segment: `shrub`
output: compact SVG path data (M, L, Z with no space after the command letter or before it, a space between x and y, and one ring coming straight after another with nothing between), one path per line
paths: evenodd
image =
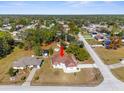
M11 53L13 50L15 46L15 42L10 33L9 32L1 31L0 32L0 58L2 58Z
M25 80L26 78L26 76L24 76L20 78L22 79L20 80Z
M85 49L82 48L81 47L76 55L76 57L79 61L83 61L88 59L89 58L89 54L88 53Z
M42 55L42 51L39 45L37 45L33 47L34 52L36 56L41 56Z
M21 50L24 46L24 44L20 42L18 45L18 46Z
M78 61L83 61L88 59L89 58L89 54L88 53L84 48L80 48L78 45L72 44L66 49L67 54L68 53L73 53L71 54L75 55L76 59L80 60Z
M65 42L61 41L60 44L60 45L64 47L65 50L67 45Z
M15 76L18 72L20 70L18 70L11 68L10 68L8 73L11 77Z

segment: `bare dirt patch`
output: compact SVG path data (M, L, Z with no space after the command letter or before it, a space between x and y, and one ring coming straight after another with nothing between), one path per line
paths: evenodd
M42 64L41 69L38 70L35 75L32 81L32 85L72 85L70 86L77 85L83 85L81 86L88 85L90 86L97 85L103 80L103 78L100 73L98 69L90 68L86 69L82 69L80 72L76 73L72 73L68 74L63 72L63 70L58 69L54 69L49 61L45 61L43 65ZM36 81L36 77L39 77L38 81L37 79Z
M105 64L109 65L110 64L114 64L119 62L119 59L124 58L124 47L119 48L116 50L111 49L107 49L99 47L95 48L94 49L99 56L103 61Z
M120 80L124 82L124 67L120 67L120 68L113 69L111 70L114 76Z

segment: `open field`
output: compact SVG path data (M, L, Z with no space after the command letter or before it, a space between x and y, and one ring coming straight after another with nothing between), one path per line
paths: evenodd
M100 47L96 47L98 48L94 48L94 49L103 61L104 63L108 65L111 64L118 63L120 58L124 58L124 47L118 48L117 50L109 49L102 48Z
M42 68L38 70L35 75L32 81L32 85L96 85L100 83L103 79L99 71L97 70L99 69L92 69L94 68L90 69L92 68L88 69L82 69L80 72L71 74L67 74L62 71L64 70L57 69L53 69L53 68L49 60L50 59L46 59L44 63L41 67ZM36 78L39 77L39 79Z
M24 71L19 71L19 73L15 76L15 80L14 81L10 81L10 77L8 73L9 69L10 69L13 62L14 61L22 57L27 56L31 56L33 53L30 51L26 51L22 49L16 48L15 48L13 52L9 55L4 58L3 57L0 61L0 84L20 84L24 82L25 81L21 80L21 78L26 76L27 77L29 73L30 70L28 69Z
M111 70L114 76L118 78L120 80L124 82L124 67L120 67L120 68L113 69Z

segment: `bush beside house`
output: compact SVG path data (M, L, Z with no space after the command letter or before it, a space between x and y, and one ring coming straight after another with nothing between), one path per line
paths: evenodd
M16 76L16 75L19 71L19 70L11 68L10 68L8 73L11 77Z
M70 44L68 48L66 50L67 53L73 53L71 54L75 55L76 59L80 60L78 61L83 61L88 59L89 58L89 54L88 53L84 48L80 48L78 45L74 44Z

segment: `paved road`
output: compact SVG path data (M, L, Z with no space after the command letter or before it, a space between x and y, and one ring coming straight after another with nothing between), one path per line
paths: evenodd
M36 71L37 71L37 68L33 68L30 73L28 77L24 83L23 82L22 86L30 86L30 84L34 76Z
M104 90L124 90L124 83L114 77L107 66L104 64L103 63L101 59L99 57L94 51L91 47L86 41L81 34L79 34L80 40L84 42L84 45L87 50L93 59L95 63L101 72L104 78L104 81L99 85L95 87L91 87L77 86L17 86L15 85L11 86L13 85L7 86L0 86L0 90L15 90L19 91L20 90L22 91L27 90L31 90L29 91L33 90L37 91L40 90L44 90L49 91L54 90L58 91L63 90L69 91L68 90L74 91L78 90L77 91L81 90L85 91L100 90L106 91Z
M79 32L79 36L78 34L79 38L79 40L80 40L84 42L84 45L87 50L93 59L95 63L99 69L102 74L104 78L104 81L97 87L108 87L114 89L112 90L116 89L119 89L124 90L124 83L114 77L108 67L104 64L100 58L94 51L83 37Z
M120 67L124 67L124 64L120 63L116 63L114 64L106 65L111 69L115 69Z

